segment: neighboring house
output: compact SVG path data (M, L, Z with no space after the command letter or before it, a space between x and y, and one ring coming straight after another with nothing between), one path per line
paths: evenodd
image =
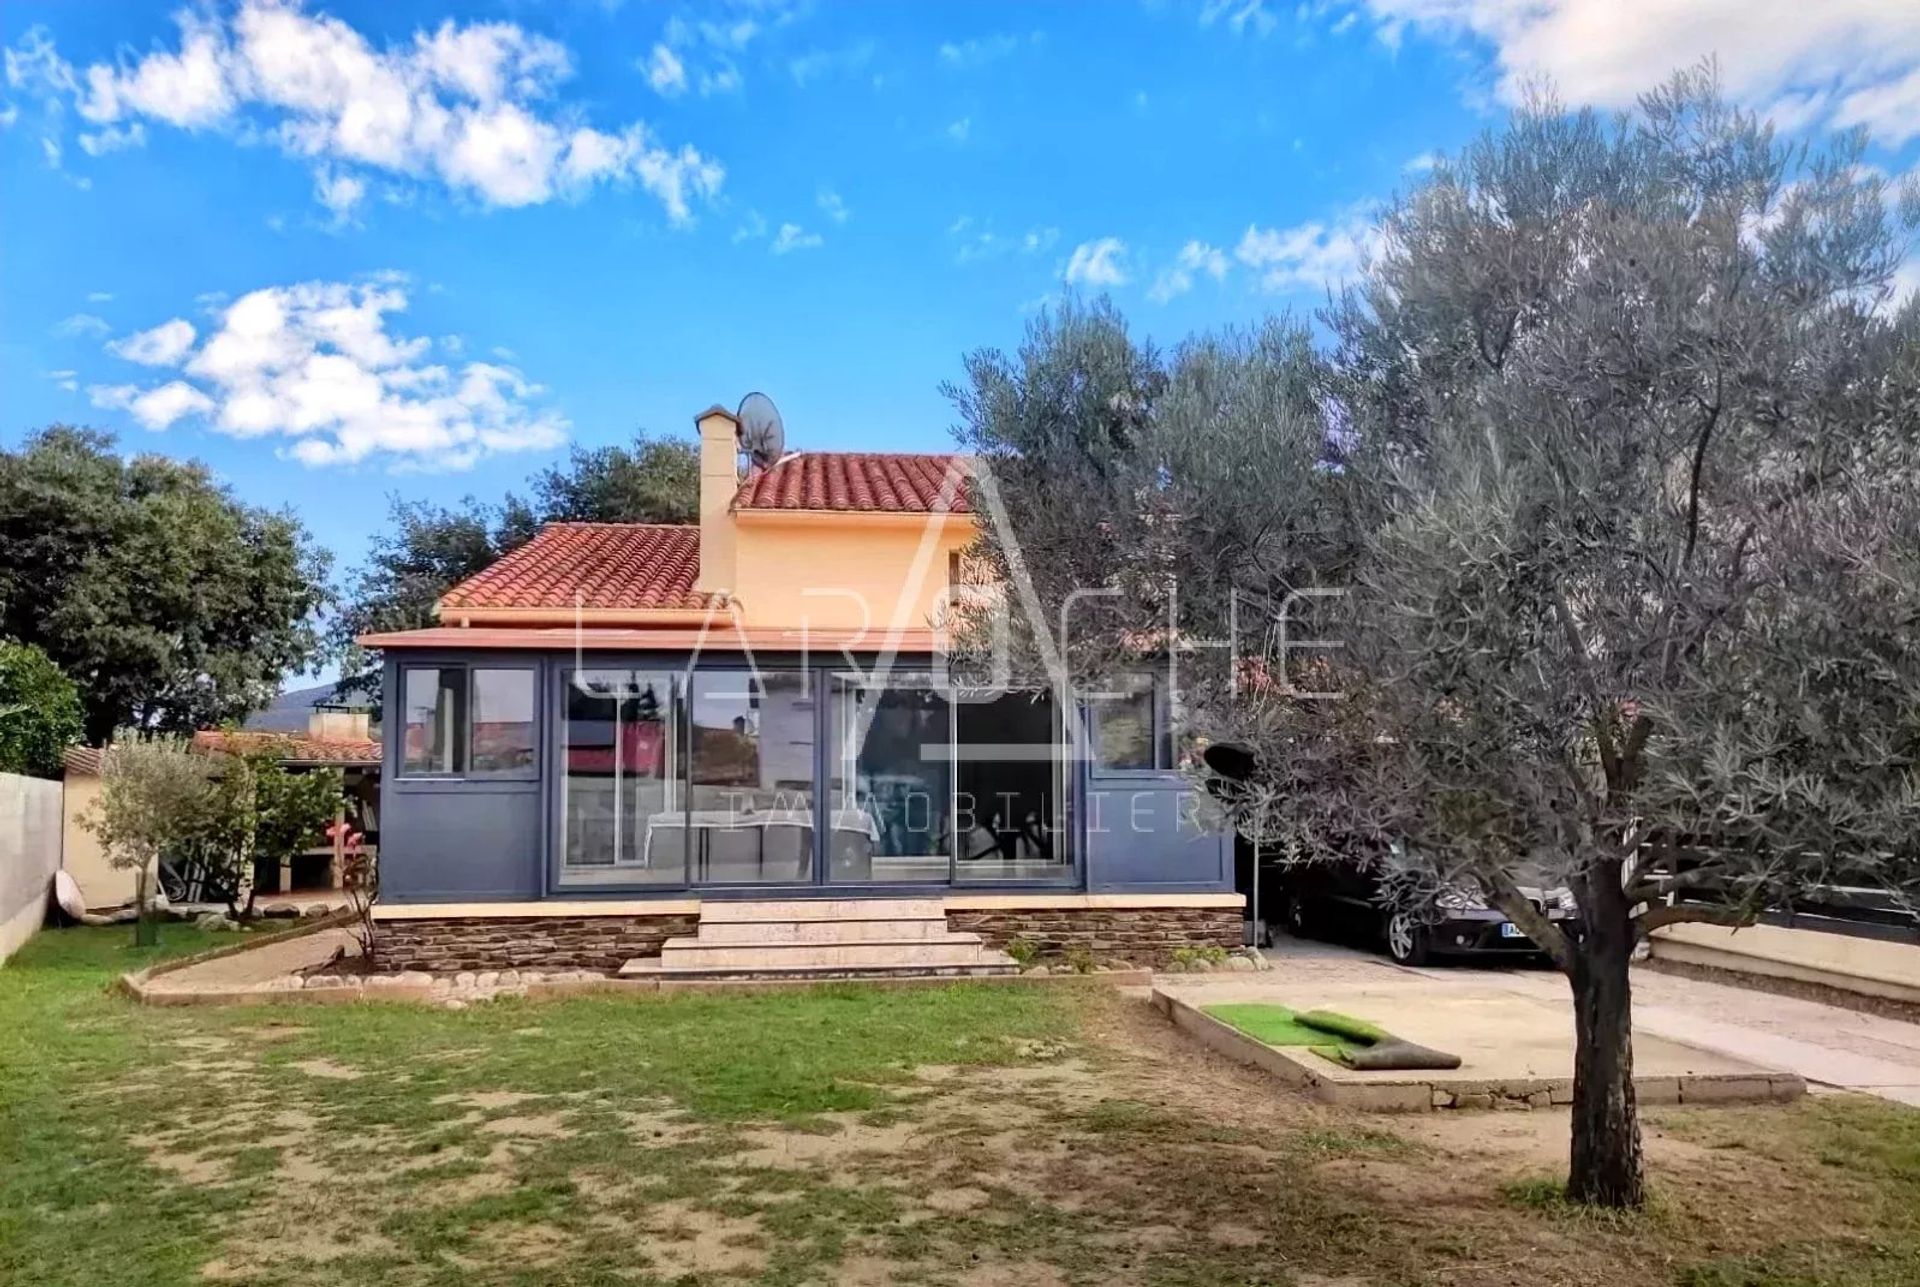
M102 749L70 746L63 754L62 810L62 844L61 865L77 883L88 909L97 910L131 904L137 896L135 871L111 864L97 835L81 821L99 796Z
M302 732L204 730L193 735L193 746L204 753L245 753L269 748L283 765L295 770L328 767L340 769L343 780L342 819L366 836L369 849L377 846L381 740L369 734L366 712L315 708L307 701ZM74 746L63 754L63 865L79 886L88 908L98 910L132 903L138 895L135 871L112 865L98 837L83 821L99 794L103 749ZM316 839L315 849L262 881L263 893L338 888L337 854Z
M427 943L464 942L464 957L501 966L564 958L566 938L618 939L643 955L714 899L903 896L940 899L952 927L1147 960L1183 944L1238 944L1242 917L1228 838L1200 826L1189 790L1172 770L1164 693L1150 678L1096 704L1048 687L970 699L944 691L937 619L960 553L977 535L960 456L801 452L741 475L736 419L718 407L700 415L700 522L684 526L557 523L440 599L437 627L365 636L362 645L383 651L386 771L382 786L381 918L393 960L428 959Z
M369 734L368 711L311 705L305 734L243 728L237 731L203 730L192 737L195 748L211 754L248 754L267 751L284 767L293 772L322 768L338 769L342 780L342 801L337 819L362 835L366 849L377 852L382 742ZM276 872L256 871L256 881L262 893L291 893L341 888L342 837L331 838L315 837L313 846Z
M350 730L358 730L360 735L365 735L373 704L365 695L340 695L332 683L287 690L278 695L269 706L246 719L242 726L245 731L293 733L313 733L321 727L340 731L340 735L351 735ZM324 717L321 724L315 724L315 716Z

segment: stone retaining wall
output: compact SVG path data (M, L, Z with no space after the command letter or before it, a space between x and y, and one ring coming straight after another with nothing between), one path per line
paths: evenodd
M1241 910L1235 907L1137 908L1111 909L1053 908L974 910L951 910L946 914L950 931L979 933L989 946L1003 950L1015 938L1034 945L1040 961L1058 961L1077 949L1089 952L1096 961L1126 961L1135 965L1165 966L1176 949L1215 946L1229 950L1241 947L1243 932Z
M380 926L381 965L388 971L420 971L442 974L470 971L518 969L583 969L617 971L629 958L658 956L666 939L695 933L697 915L670 914L653 916L557 917L478 917L382 920Z

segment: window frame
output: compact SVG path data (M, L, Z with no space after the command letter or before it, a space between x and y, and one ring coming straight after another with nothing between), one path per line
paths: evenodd
M535 663L490 659L481 660L401 662L395 690L401 707L397 725L395 778L402 782L424 784L449 784L470 783L482 786L506 783L532 783L540 780L544 750L543 709L539 666ZM473 771L474 677L475 670L520 672L526 676L531 704L532 747L528 762L517 769ZM450 771L420 770L407 763L407 732L410 726L407 696L409 677L416 672L442 673L460 671L460 713L462 740L460 763Z
M1125 678L1145 680L1150 696L1150 766L1114 766L1101 760L1104 707L1114 700L1114 690L1105 688L1079 694L1078 703L1082 711L1088 739L1086 761L1090 779L1127 779L1160 778L1173 771L1176 759L1173 751L1170 703L1166 686L1158 672L1132 672Z

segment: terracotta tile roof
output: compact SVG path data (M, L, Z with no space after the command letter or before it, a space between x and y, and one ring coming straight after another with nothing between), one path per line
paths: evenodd
M100 776L103 748L76 746L67 748L62 755L62 764L66 773L78 776Z
M950 469L966 470L968 457L951 454L820 452L791 455L742 484L733 505L738 510L802 510L892 513L933 513ZM972 512L967 489L956 483L948 510L959 513Z
M443 610L463 608L569 608L578 605L590 609L703 608L711 596L693 590L699 567L699 529L691 525L569 523L549 523L532 540L470 578L452 587L439 601Z
M248 731L202 730L193 735L192 743L195 749L205 752L221 752L247 754L262 750L271 751L283 762L344 765L379 764L382 758L381 742L374 739L321 738L269 731Z

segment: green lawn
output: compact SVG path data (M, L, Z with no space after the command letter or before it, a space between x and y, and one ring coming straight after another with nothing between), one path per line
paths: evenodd
M1649 1150L1659 1202L1649 1215L1611 1224L1568 1214L1538 1179L1542 1158L1564 1153L1565 1113L1448 1116L1453 1134L1435 1134L1419 1119L1371 1118L1314 1104L1202 1052L1146 1008L1095 985L944 987L496 1002L457 1011L393 1004L149 1010L107 992L116 972L232 940L168 926L160 950L136 954L127 928L45 932L0 971L0 1284L509 1285L703 1283L1452 1283L1887 1285L1920 1281L1920 1114L1856 1100L1649 1115Z

